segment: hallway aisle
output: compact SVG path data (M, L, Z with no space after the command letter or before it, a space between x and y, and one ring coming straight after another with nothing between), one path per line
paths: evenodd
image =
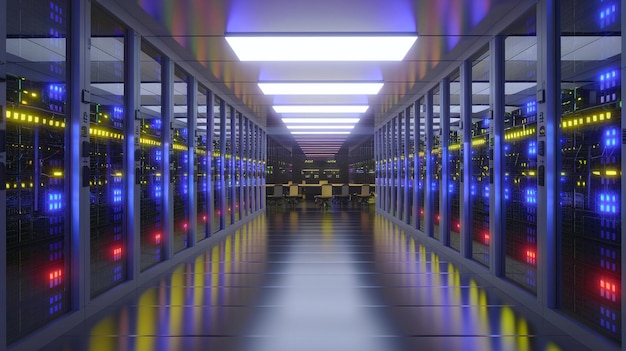
M493 287L480 285L470 276L464 274L374 211L373 206L322 210L301 205L297 209L271 208L267 214L252 221L233 234L223 238L197 258L179 266L172 272L104 311L43 349L56 351L147 350L290 351L497 350L586 350L584 347L497 292Z

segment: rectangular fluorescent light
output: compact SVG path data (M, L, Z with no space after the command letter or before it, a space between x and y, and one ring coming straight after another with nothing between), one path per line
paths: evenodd
M325 129L336 130L340 129L347 130L345 129L350 130L354 128L354 125L287 125L287 128L292 130L296 129L303 130L321 130Z
M326 125L331 124L355 124L359 122L360 118L282 118L282 121L286 124L322 124Z
M377 95L384 83L370 83L366 82L360 83L329 83L311 82L307 83L303 82L288 82L272 83L267 82L263 83L257 83L264 95Z
M350 134L350 131L291 131L291 134L296 135L327 135L338 134L336 135L345 134Z
M314 62L321 61L402 61L418 37L414 34L394 35L370 35L352 36L320 35L316 36L308 35L264 35L227 34L225 39L234 51L240 61L310 61Z
M368 105L277 105L273 107L276 113L363 113L367 111L369 107Z

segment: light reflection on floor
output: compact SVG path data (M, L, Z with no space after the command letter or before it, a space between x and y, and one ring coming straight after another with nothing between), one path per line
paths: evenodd
M273 211L245 225L235 233L217 242L204 253L184 264L128 299L120 302L47 346L44 350L84 351L125 350L224 350L230 351L335 350L520 350L586 350L556 328L529 314L521 314L524 310L489 286L482 286L386 219L364 207L325 211L317 209Z

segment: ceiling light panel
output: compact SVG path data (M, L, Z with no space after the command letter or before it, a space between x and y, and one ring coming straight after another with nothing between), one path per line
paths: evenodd
M350 130L354 128L354 125L287 125L287 128L293 130L322 130L326 129L331 130Z
M359 122L360 118L282 118L283 122L288 125L299 124L320 124L324 125L333 124L355 124Z
M350 134L350 131L291 131L291 134L296 135L331 135L336 134L334 135Z
M257 84L265 95L376 95L381 90L383 83L327 83L313 82L309 83L303 82L290 82L272 83L266 82Z
M417 39L416 35L343 36L306 36L302 35L284 36L238 35L230 34L226 36L226 40L236 54L240 61L368 61L402 61Z
M313 113L317 114L322 113L363 113L367 111L369 107L368 105L275 105L273 107L276 113L299 113L308 114Z

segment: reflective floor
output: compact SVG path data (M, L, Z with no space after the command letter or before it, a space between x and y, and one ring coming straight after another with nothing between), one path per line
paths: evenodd
M296 209L285 207L270 208L266 215L254 220L235 233L217 242L202 255L180 266L171 274L164 276L133 296L112 306L43 349L71 351L76 350L214 350L235 351L430 350L587 350L555 327L544 322L491 287L477 284L471 276L464 274L384 218L375 214L373 206L348 205L341 208L320 209L312 203L300 203Z

